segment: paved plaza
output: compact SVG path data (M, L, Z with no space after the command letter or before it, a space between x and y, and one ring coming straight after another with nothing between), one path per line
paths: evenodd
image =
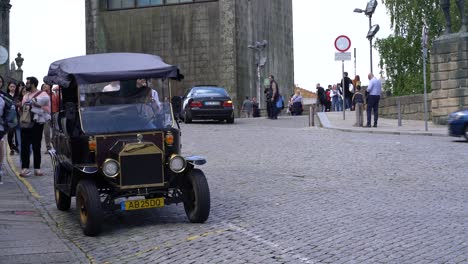
M74 263L336 263L468 263L468 202L467 198L468 190L468 146L466 142L445 136L399 135L368 133L350 133L333 129L309 128L307 117L280 116L278 120L258 119L237 119L234 125L205 122L182 125L182 152L187 155L195 154L205 156L208 162L202 167L207 177L211 192L211 214L206 224L192 224L187 219L182 205L171 205L162 209L106 214L102 235L95 237L85 237L79 227L74 199L70 212L59 212L55 206L50 158L44 157L44 176L25 178L37 195L28 197L34 205L34 211L46 216L41 221L49 225L71 251L69 262ZM11 164L18 166L18 156L11 156ZM6 252L2 247L0 263L4 263ZM63 263L62 259L57 259L49 263ZM3 223L2 229L11 228ZM4 184L0 192L5 193Z

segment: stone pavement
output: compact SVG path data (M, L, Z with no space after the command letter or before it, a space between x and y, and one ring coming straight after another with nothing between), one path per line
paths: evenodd
M5 162L4 167L3 183L0 187L0 263L6 263L10 264L21 263L87 263L86 258L80 257L81 252L74 250L72 245L66 240L60 237L53 226L49 226L46 218L49 216L39 208L34 196L38 196L33 187L26 181L19 182L24 179L17 178L17 172L15 168L11 169Z
M424 121L416 120L402 120L402 126L398 126L398 120L396 119L378 118L378 127L374 128L374 127L369 128L365 127L356 127L353 126L356 120L355 113L354 111L345 111L345 120L343 120L343 112L318 112L318 120L322 127L329 129L333 129L341 131L349 132L372 133L385 134L408 135L446 136L448 136L448 131L447 126L434 125L430 120L428 123L428 131L425 131L425 125ZM366 125L366 118L364 115L364 126Z
M195 122L191 124L181 124L182 134L183 154L205 156L208 162L202 168L210 185L211 205L210 219L202 225L188 222L182 205L172 205L159 209L106 214L102 234L98 237L85 237L79 227L74 200L70 212L57 211L54 200L51 159L44 155L43 164L44 177L29 177L25 179L34 191L31 200L37 201L39 210L51 227L56 228L60 237L72 243L68 247L72 250L78 248L86 258L83 263L218 263L292 264L301 263L393 263L397 264L432 263L468 263L467 222L468 209L466 205L468 186L466 179L468 153L467 142L448 137L408 135L347 133L337 130L307 127L307 117L280 116L278 120L241 118L231 125L214 122ZM18 156L14 155L8 160L12 167L18 167Z

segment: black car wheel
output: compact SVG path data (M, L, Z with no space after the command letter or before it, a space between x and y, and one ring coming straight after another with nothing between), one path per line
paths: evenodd
M84 234L88 236L92 236L96 235L100 233L103 219L103 215L100 198L98 191L94 182L90 180L82 180L77 184L76 197L76 205L78 212L81 226Z
M192 119L191 114L186 111L184 111L184 123L189 124L187 123L192 123Z
M464 134L465 139L468 141L468 125L465 125L465 129Z
M54 189L56 205L57 209L62 211L66 211L70 209L71 205L71 198L72 197L68 196L57 188L57 184L59 183L59 177L61 177L61 173L63 173L63 169L60 164L56 164L54 167Z
M210 211L210 194L208 184L206 178L204 174L201 170L197 169L193 169L187 176L187 180L186 185L183 191L184 199L184 208L187 216L189 220L193 223L203 223L208 219Z
M232 116L225 121L229 124L233 124L235 119L234 116L233 114Z

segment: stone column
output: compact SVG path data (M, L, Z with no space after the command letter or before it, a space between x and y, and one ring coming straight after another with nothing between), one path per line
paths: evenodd
M431 74L432 96L432 119L434 123L441 124L446 124L448 115L452 112L459 110L468 108L468 32L455 34L445 35L435 40L431 52Z
M10 0L0 0L0 45L4 46L9 53L9 46L10 42L9 37L10 37L9 32L9 16L11 7L10 2ZM8 74L9 64L9 57L7 61L4 65L0 65L0 75L4 76L4 77Z
M236 52L236 16L235 18L236 1L228 0L219 0L220 24L220 43L219 47L221 51L219 62L219 66L222 70L219 77L221 86L226 88L231 96L232 100L235 102L240 102L240 100L237 93L238 89L237 85ZM240 109L240 107L236 107L236 111Z

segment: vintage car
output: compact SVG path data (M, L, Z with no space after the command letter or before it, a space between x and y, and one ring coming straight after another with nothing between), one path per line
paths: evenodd
M178 122L174 122L172 108L167 98L171 98L171 81L183 78L176 66L166 64L158 56L133 53L106 53L69 58L51 63L45 82L59 87L53 97L59 101L59 112L53 113L52 124L54 150L49 151L54 169L54 188L56 205L59 210L65 211L70 208L72 197L76 197L76 207L84 234L91 236L99 234L103 223L103 210L119 210L123 211L161 207L175 203L183 203L187 217L191 222L200 223L207 221L210 210L210 196L208 184L204 172L194 167L206 163L204 158L196 156L185 157L181 156L181 135Z

